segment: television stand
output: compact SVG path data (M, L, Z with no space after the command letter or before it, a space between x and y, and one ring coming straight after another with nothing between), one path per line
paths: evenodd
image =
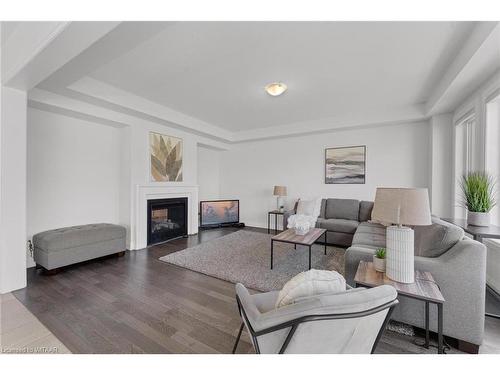
M237 223L227 224L219 224L211 225L199 226L199 229L203 230L210 229L222 228L226 227L243 228L245 227L245 224L241 222Z

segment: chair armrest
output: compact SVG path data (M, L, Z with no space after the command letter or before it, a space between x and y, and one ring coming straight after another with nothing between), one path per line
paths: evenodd
M397 298L397 293L393 287L386 286L370 289L362 288L350 288L344 292L320 294L299 300L295 303L281 307L258 315L253 321L249 319L251 325L257 333L269 329L273 330L278 325L290 322L296 319L312 315L337 314L350 314L368 310L375 307L389 302Z
M238 282L235 287L238 300L241 305L241 309L243 309L250 323L258 319L262 315L255 304L250 294L244 285Z

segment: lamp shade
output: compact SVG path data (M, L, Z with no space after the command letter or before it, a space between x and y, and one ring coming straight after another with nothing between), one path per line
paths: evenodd
M372 220L378 222L386 224L408 225L423 226L432 224L431 219L428 191L426 188L377 188L375 200L372 215Z
M286 186L274 186L274 191L273 195L278 196L286 196L287 194L287 190Z

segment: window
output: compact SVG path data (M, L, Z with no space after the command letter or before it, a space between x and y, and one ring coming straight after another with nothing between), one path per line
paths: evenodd
M500 180L500 94L498 94L486 103L486 143L485 166L487 171L496 179L497 183L496 187L497 191L496 201L499 202L500 196L499 192L500 184L499 186ZM491 210L491 223L495 225L500 225L500 210L498 205Z
M474 153L476 122L474 114L472 114L459 122L456 127L455 138L455 177L456 175L455 198L456 203L454 216L458 218L466 218L466 210L458 205L461 200L460 180L462 176L474 170Z

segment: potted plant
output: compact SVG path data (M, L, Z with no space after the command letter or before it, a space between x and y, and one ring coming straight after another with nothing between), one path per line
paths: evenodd
M386 270L386 249L384 248L378 248L373 256L373 262L375 270L379 272L385 272Z
M467 222L469 225L480 226L490 226L490 210L496 205L495 196L495 182L492 176L486 172L472 172L462 177L460 183L462 194L462 206L468 210L467 217Z

